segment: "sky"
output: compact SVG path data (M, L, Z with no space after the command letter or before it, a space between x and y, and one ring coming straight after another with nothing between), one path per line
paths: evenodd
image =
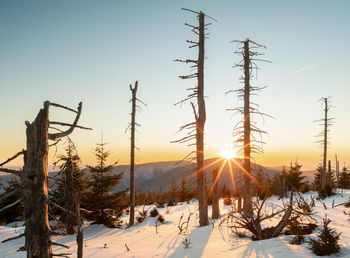
M228 96L227 91L241 87L239 80L241 70L231 67L241 59L235 52L239 46L229 41L250 39L266 46L265 57L273 63L261 63L257 76L251 83L257 86L269 86L252 99L258 104L261 111L272 115L275 119L256 120L258 125L269 134L264 137L264 154L255 157L256 162L268 166L286 165L295 160L304 165L304 169L314 169L322 159L322 150L315 137L322 128L313 121L322 117L323 108L319 98L331 96L332 108L328 114L336 119L330 131L331 142L328 156L333 159L336 153L342 165L350 163L349 113L350 109L348 65L350 53L346 50L350 43L349 24L350 2L345 0L333 1L314 0L304 1L141 1L0 1L0 108L1 112L0 143L0 161L5 160L25 147L25 120L33 121L45 100L76 108L79 102L83 101L83 110L79 125L93 127L93 131L75 130L71 136L77 147L84 164L95 164L93 150L103 134L103 138L112 153L110 162L129 163L130 144L129 133L124 133L130 120L131 103L129 85L139 80L138 97L147 104L136 118L141 127L137 130L137 163L182 159L192 149L183 144L169 143L182 135L174 135L180 126L193 120L191 105L173 106L187 95L186 89L195 85L195 80L181 80L177 76L189 74L189 65L173 62L176 58L196 58L197 48L189 49L186 40L196 40L195 36L184 23L196 24L196 18L192 13L181 11L182 7L202 11L218 20L209 27L209 38L205 44L205 88L207 115L205 130L205 157L211 158L232 145L232 128L242 117L225 110L242 105L234 94ZM50 117L51 121L71 122L74 118L72 113L51 108ZM54 160L55 147L50 149L50 163ZM10 163L15 166L22 164L20 159ZM61 153L64 146L58 145L56 153Z

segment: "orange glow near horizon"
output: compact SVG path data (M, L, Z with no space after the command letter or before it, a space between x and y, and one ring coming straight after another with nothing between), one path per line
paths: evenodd
M275 167L288 166L290 162L297 160L303 165L302 170L314 170L322 160L321 152L318 149L310 151L306 149L300 150L293 150L283 150L279 151L271 150L267 150L265 154L254 157L251 162L253 162L266 167ZM152 149L152 150L143 149L137 153L137 157L136 164L152 163L153 162L178 161L183 159L188 152L175 148L165 151ZM119 161L118 165L127 165L130 161L130 153L128 147L117 149L110 146L112 153L107 162L109 164ZM80 149L79 154L82 160L82 167L86 165L93 165L97 162L93 152L93 146L91 147L82 146ZM6 160L24 147L20 146L10 146L8 148L0 150L0 163ZM338 153L343 153L343 155L338 155L338 157L341 161L341 166L345 165L348 166L350 158L350 154L343 150L338 150ZM216 149L208 148L205 152L205 159L215 158L219 156L219 151ZM59 146L55 157L54 158L55 148L50 148L49 155L49 165L57 159L57 155L61 153L63 148ZM3 167L14 167L19 168L23 166L23 158L18 158ZM329 153L330 158L334 157L334 153ZM219 158L225 159L221 154Z

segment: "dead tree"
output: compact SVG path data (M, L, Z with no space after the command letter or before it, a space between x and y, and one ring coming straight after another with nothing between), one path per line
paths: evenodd
M330 108L329 101L330 97L326 97L328 98L322 98L318 101L323 101L324 103L324 118L314 121L316 122L320 122L319 126L320 125L323 126L323 130L317 135L317 137L321 137L323 138L317 142L320 143L323 148L323 167L321 175L321 189L323 190L327 184L327 150L329 143L329 128L333 123L334 118L329 118L328 116L328 112Z
M130 141L131 139L130 156L130 209L129 226L130 226L134 225L135 213L135 178L134 180L135 176L134 177L135 171L135 136L136 126L140 126L135 120L137 110L141 111L141 107L137 104L138 102L144 105L146 105L146 104L137 98L138 80L137 82L136 80L134 88L130 83L130 88L132 95L132 97L130 101L132 104L131 121L127 129L127 131L130 127L131 134Z
M75 216L77 228L77 234L76 238L77 246L77 256L78 258L82 258L83 256L83 240L84 236L83 235L82 222L80 214L80 201L78 201L77 195L75 199L75 203L76 201L75 207L77 207L76 211L75 212ZM77 194L77 192L74 193Z
M338 188L339 186L339 172L340 174L339 167L339 161L337 157L337 155L335 155L336 165L336 183Z
M13 171L6 171L21 176L23 181L24 195L23 194L24 206L25 230L25 249L27 253L27 257L37 257L44 258L54 256L51 246L56 243L52 242L51 235L55 233L51 231L48 218L48 163L49 139L57 142L63 137L67 136L72 133L75 128L90 129L83 127L77 125L81 114L82 104L80 101L77 111L64 106L46 101L43 108L39 112L35 120L31 123L27 121L25 123L27 127L26 129L27 149L23 151L24 157L24 165L23 170L16 173ZM74 122L70 124L59 122L49 121L49 110L50 106L62 108L77 113ZM69 126L70 128L65 132L50 125ZM48 133L49 127L60 131L57 133ZM67 254L58 254L62 256Z
M138 83L136 80L134 89L130 84L130 89L132 93L132 103L131 124L131 144L130 165L130 213L129 226L135 225L134 224L135 210L135 184L134 180L135 166L135 152L134 154L135 148L135 126L136 106L136 95Z
M279 205L275 203L266 203L267 195L261 203L258 199L252 204L254 216L246 216L244 212L230 213L222 219L218 226L221 226L225 222L230 222L234 225L233 232L238 235L242 235L242 230L250 232L252 240L260 240L278 237L286 227L290 221L294 220L303 225L308 225L312 222L317 222L312 217L312 212L306 212L303 205L298 205L301 203L309 205L302 199L302 195L296 203L294 201L294 193L292 190L288 204L283 202L283 205ZM266 220L271 220L275 221L279 218L278 223L273 226L268 227L264 226ZM270 209L266 209L268 205Z
M220 214L219 203L218 182L218 168L217 168L212 171L212 209L212 219L216 219L219 218Z
M332 184L332 175L331 166L331 162L329 159L328 163L328 167L327 178L327 184L330 185Z
M216 20L206 15L201 11L199 12L183 8L182 9L196 14L199 21L198 26L185 23L185 25L191 28L191 31L198 35L198 42L189 40L186 41L190 44L189 48L198 47L198 60L188 59L182 60L176 59L175 61L179 62L190 63L192 69L196 69L196 72L183 76L178 77L182 79L190 79L197 78L197 86L187 89L191 92L185 99L175 104L175 105L180 104L181 105L186 102L190 102L194 115L195 121L180 127L180 131L187 129L189 130L186 136L173 142L182 143L195 140L196 144L189 144L189 146L196 145L196 151L191 152L186 158L190 156L194 153L196 154L196 161L197 165L196 169L197 177L197 183L199 206L199 222L200 226L204 226L208 224L208 213L206 189L206 183L204 167L204 129L206 118L206 113L204 95L204 47L206 35L205 30L209 24L205 24L205 16L216 21ZM195 98L196 102L191 101Z
M259 69L258 68L255 62L258 61L270 62L258 57L264 54L251 50L262 48L266 49L266 47L248 39L244 41L231 41L233 42L237 42L244 45L234 52L242 56L242 60L233 67L238 67L242 70L244 74L239 80L245 85L237 90L231 90L226 93L234 92L237 93L238 97L242 99L244 104L243 107L228 109L243 115L243 120L237 123L233 131L234 144L243 152L244 156L242 170L244 175L243 204L243 210L247 217L252 216L251 187L252 173L251 162L252 154L257 153L262 153L263 151L262 146L264 142L262 140L262 134L266 134L266 132L257 127L251 120L252 114L257 114L263 117L268 116L257 109L259 106L251 101L251 96L256 94L256 92L261 91L264 87L251 86L251 80L254 76L252 72ZM256 134L260 135L260 139L256 138Z

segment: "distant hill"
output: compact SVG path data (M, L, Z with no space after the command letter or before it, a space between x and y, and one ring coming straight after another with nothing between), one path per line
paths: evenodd
M172 168L169 167L165 170L154 170L158 172L153 173L151 178L147 177L136 177L135 182L136 188L144 191L148 191L152 189L159 191L159 190L166 191L171 188L170 187L173 179L179 188L182 178L185 177L186 181L191 184L196 184L196 164L188 162L179 165ZM212 172L215 168L219 168L223 165L221 174L220 172L219 185L227 184L225 185L232 189L232 181L236 181L239 176L239 172L241 171L240 164L241 160L231 161L231 169L232 173L231 175L229 163L220 158L213 158L205 160L205 170L207 182L211 182L212 178ZM265 167L261 167L265 173L271 177L277 173L278 171ZM123 186L120 184L117 189L119 190L128 187L129 183L128 180ZM252 166L254 170L260 167L260 166L253 163ZM141 173L142 167L140 167L139 176Z
M194 185L196 184L196 163L185 161L180 163L177 161L166 161L164 162L156 162L140 164L136 164L135 169L135 182L136 188L144 191L148 191L152 189L166 191L169 189L173 178L179 188L182 178L185 177L187 182ZM221 158L213 158L205 160L206 169L205 170L207 182L211 182L212 178L212 171L216 168L223 166L222 169L219 180L219 185L227 184L225 185L232 189L232 181L236 182L241 170L240 166L241 160L237 159L231 162L231 170L227 160L226 162ZM113 168L113 173L117 173L124 172L123 177L119 184L115 190L116 191L128 188L130 177L129 172L130 168L129 165L118 165ZM265 167L252 163L252 168L257 169L260 167L270 178L282 170L278 168L271 168ZM10 179L10 175L5 173L0 173L0 182L5 184ZM58 172L50 172L49 186L54 189L54 178Z

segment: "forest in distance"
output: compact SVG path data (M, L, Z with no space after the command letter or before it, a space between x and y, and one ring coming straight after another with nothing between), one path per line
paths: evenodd
M89 110L84 101L79 102L76 108L68 106L64 102L66 94L54 101L49 99L25 121L25 146L0 162L0 257L97 257L102 255L110 257L281 257L350 256L350 244L347 240L350 236L350 167L341 159L343 149L330 151L335 136L332 130L337 123L332 112L337 104L337 97L317 95L318 101L310 101L307 105L316 105L320 119L314 121L305 109L302 115L310 118L310 122L316 125L319 131L312 140L320 155L313 170L306 170L298 157L285 166L271 167L259 163L255 157L264 157L267 131L264 126L279 119L264 111L264 105L259 106L259 99L268 86L259 86L258 75L265 73L260 64L273 66L267 46L251 38L236 39L229 42L234 54L230 53L234 64L232 68L238 75L230 89L220 92L233 102L222 111L232 114L230 141L215 156L207 154L208 138L207 124L211 114L207 89L213 85L206 75L214 67L206 62L216 54L211 52L211 42L217 40L209 34L215 29L220 30L220 17L212 16L209 8L181 8L181 17L186 20L181 29L187 33L179 36L185 43L179 47L189 56L169 60L186 69L188 73L178 75L178 89L181 99L173 105L180 108L177 112L186 113L179 128L169 141L174 146L183 146L184 150L190 150L181 160L140 163L137 158L139 151L138 144L143 139L141 117L163 97L154 89L153 98L145 102L139 91L144 88L143 81L136 78L128 86L128 125L123 136L128 140L128 161L125 165L115 161L112 152L115 148L101 130L99 143L94 143L92 164L83 162L80 146L74 140L73 136L97 130L82 119L85 110ZM23 166L18 169L13 164L23 159ZM152 126L168 130L168 125L156 125ZM114 108L118 103L108 103L109 108ZM293 121L299 128L303 122ZM60 116L52 116L58 109ZM154 70L154 77L160 71ZM218 85L215 91L222 91ZM285 137L289 142L288 131Z

